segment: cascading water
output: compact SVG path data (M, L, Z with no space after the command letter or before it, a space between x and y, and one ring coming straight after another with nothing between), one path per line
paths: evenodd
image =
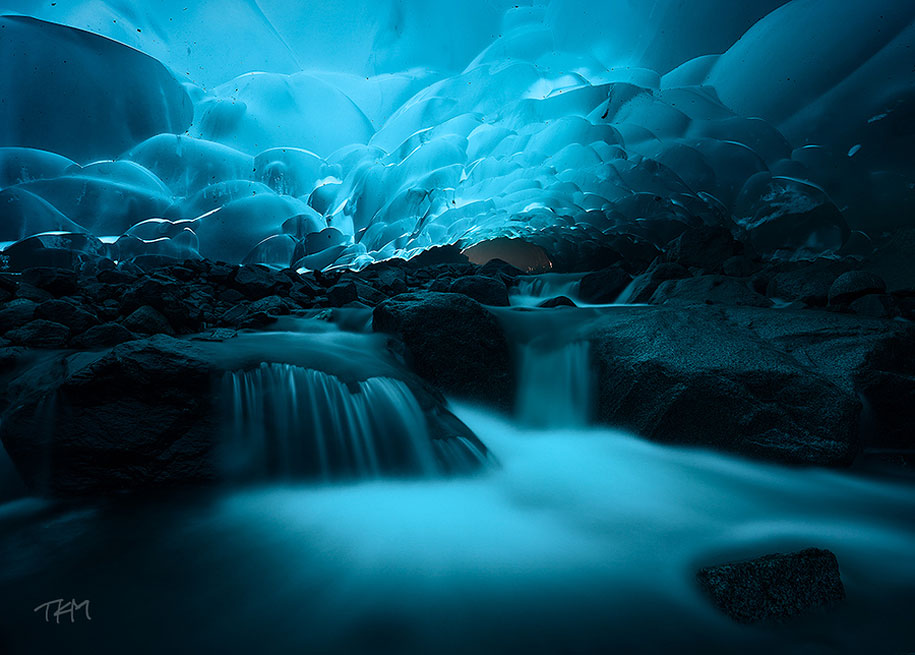
M547 299L563 296L576 300L580 284L581 276L574 274L540 274L542 275L520 277L517 285L510 297L511 304L517 306L535 306Z
M264 363L255 369L226 373L224 380L224 391L231 404L227 466L233 473L264 478L371 478L386 474L416 474L429 476L461 469L468 459L485 460L485 455L466 438L432 439L426 417L413 393L403 381L387 377L373 377L357 382L346 382L331 374L288 364Z
M591 418L593 400L592 379L589 362L589 343L585 341L577 341L562 345L546 347L537 343L527 344L520 346L520 362L519 389L516 408L518 419L527 426L538 428L585 427Z

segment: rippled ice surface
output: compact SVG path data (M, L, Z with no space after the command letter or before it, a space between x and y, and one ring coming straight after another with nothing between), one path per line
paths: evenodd
M2 589L0 632L9 652L216 652L357 652L375 650L426 652L764 652L907 652L915 643L911 612L915 598L915 498L911 486L816 470L790 470L704 452L661 447L613 431L596 429L537 431L518 428L499 416L459 405L457 412L493 450L503 466L474 478L434 481L392 481L334 486L277 486L218 491L70 510L27 499L0 507L0 582ZM849 599L832 613L814 613L786 626L748 627L734 625L711 608L693 584L698 566L809 546L827 547L837 553ZM90 599L92 621L49 626L31 608L58 597Z

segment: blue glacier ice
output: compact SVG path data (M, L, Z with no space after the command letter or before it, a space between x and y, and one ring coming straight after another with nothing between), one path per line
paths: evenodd
M280 0L236 0L190 4L161 0L36 3L0 1L3 63L0 79L0 143L1 243L8 244L47 232L86 233L125 245L117 256L127 258L151 249L161 254L304 268L355 267L391 257L409 257L438 244L469 246L501 237L521 237L550 251L625 234L661 246L693 224L719 224L741 233L762 253L805 258L839 250L854 230L873 235L910 224L915 201L913 148L915 5L894 0L778 0L632 3L577 0L471 1L460 8L414 0L291 3ZM174 224L181 243L150 245L132 229L153 219ZM343 236L322 248L307 236L329 228Z

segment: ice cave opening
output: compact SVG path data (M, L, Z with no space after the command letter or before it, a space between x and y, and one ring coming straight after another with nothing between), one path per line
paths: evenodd
M0 653L192 653L903 653L915 650L915 477L915 59L915 4L910 0L363 0L0 0L0 562Z

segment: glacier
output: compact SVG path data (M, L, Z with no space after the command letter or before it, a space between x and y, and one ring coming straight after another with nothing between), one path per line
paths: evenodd
M11 270L55 260L60 250L35 245L34 237L75 245L75 259L208 259L307 270L363 267L375 261L410 257L438 244L471 247L509 237L537 245L558 269L569 252L623 239L662 247L689 227L718 224L743 235L758 252L775 257L802 258L862 248L887 231L910 225L915 201L912 158L915 73L909 58L915 35L915 6L890 0L759 0L738 5L717 0L698 3L549 0L514 3L477 0L458 12L443 4L411 1L293 3L241 0L185 6L169 1L0 2L3 66L0 94L0 266Z

